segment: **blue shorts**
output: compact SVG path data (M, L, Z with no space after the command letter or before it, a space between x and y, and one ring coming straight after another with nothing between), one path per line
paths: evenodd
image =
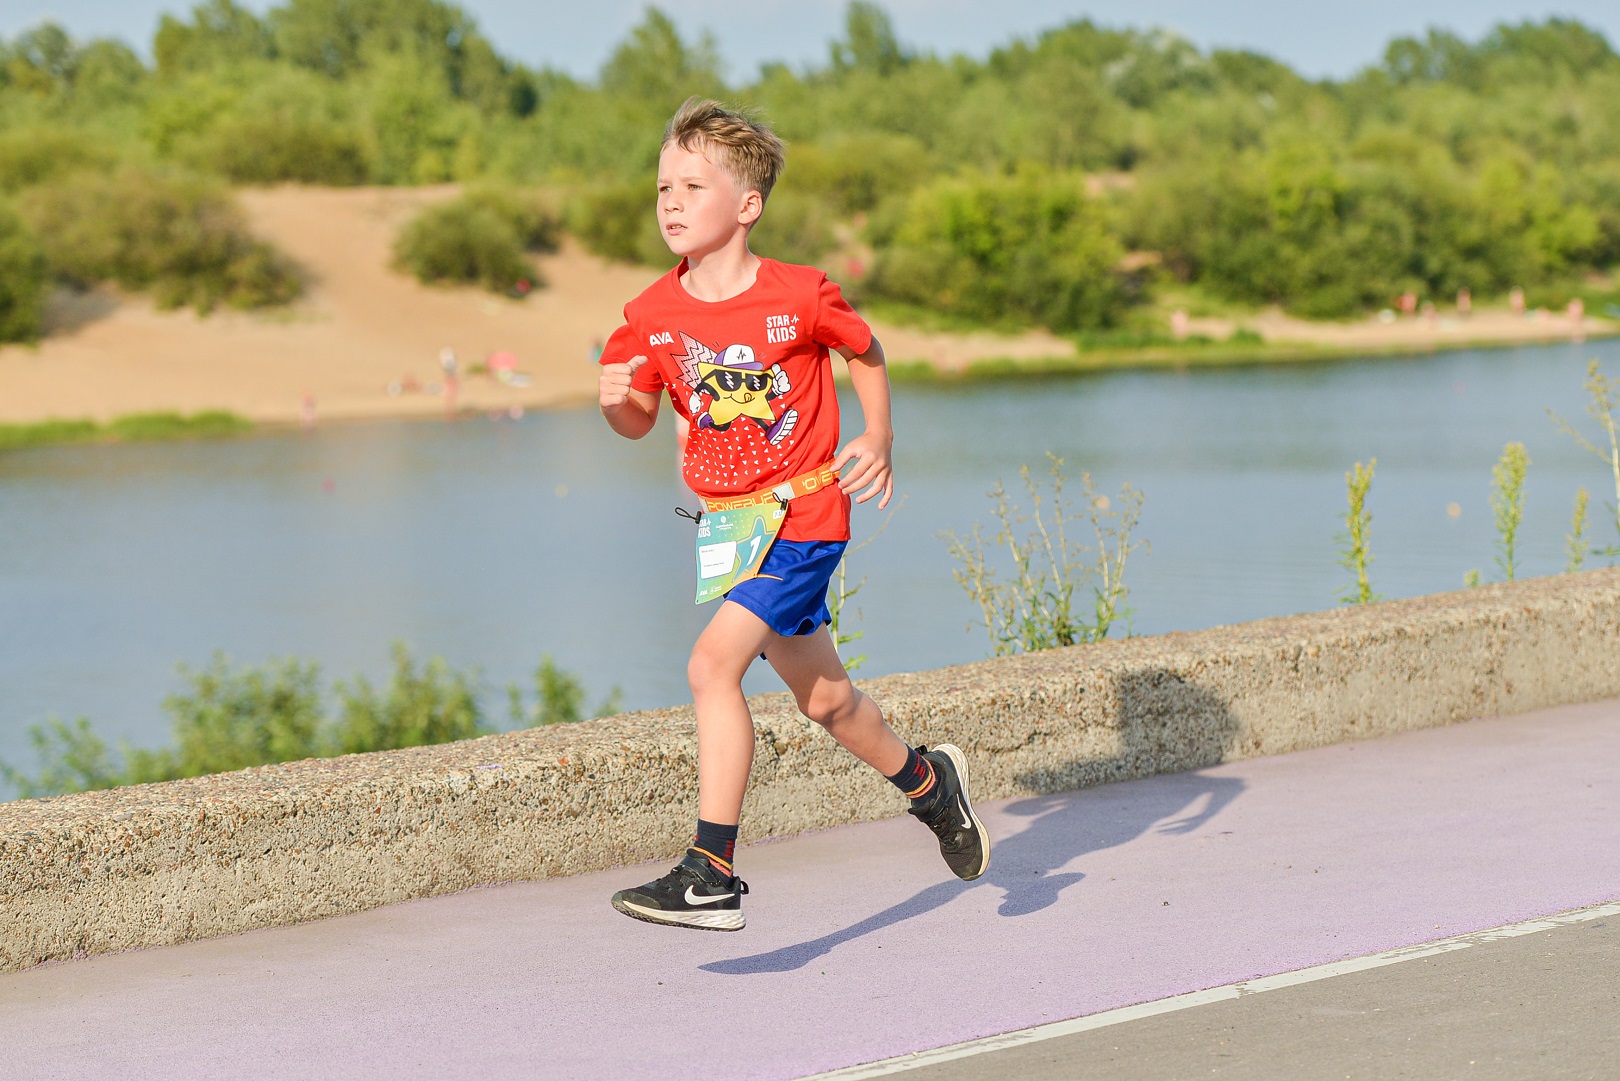
M785 636L809 635L832 618L827 604L828 585L847 545L846 541L792 541L777 539L768 552L757 576L734 586L725 596L726 600L736 602L755 614L778 634Z

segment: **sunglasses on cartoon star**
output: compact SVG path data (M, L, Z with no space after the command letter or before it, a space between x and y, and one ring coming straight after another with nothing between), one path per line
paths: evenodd
M719 368L711 372L708 381L714 384L723 391L729 393L745 388L752 392L761 392L771 384L771 376L769 372Z

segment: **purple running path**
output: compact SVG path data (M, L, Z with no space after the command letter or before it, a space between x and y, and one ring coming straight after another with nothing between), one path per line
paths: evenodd
M630 1077L789 1078L1620 899L1620 700L1464 724L1045 797L1001 801L980 808L996 842L991 872L976 884L948 880L930 834L908 817L744 848L738 868L752 886L743 933L688 932L630 921L609 909L610 892L663 872L663 865L481 889L309 924L0 975L0 1016L8 1078Z

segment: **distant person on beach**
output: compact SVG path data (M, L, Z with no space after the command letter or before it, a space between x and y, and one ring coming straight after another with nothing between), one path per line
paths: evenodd
M637 440L653 429L664 393L688 428L682 472L704 508L696 517L699 600L725 597L693 648L687 672L696 708L699 807L695 836L684 857L666 876L613 894L612 907L635 920L730 932L745 926L740 897L749 891L732 863L756 736L740 681L753 660L762 655L793 692L800 710L856 756L885 776L909 801L910 812L934 830L947 865L960 879L977 879L988 867L991 841L971 808L964 755L954 745L912 748L890 729L878 705L852 685L829 632L828 584L849 540L851 501L886 506L894 490L890 393L882 348L833 283L819 270L758 257L747 244L785 161L782 143L763 124L713 102L692 98L668 122L658 165L656 211L664 241L682 261L625 307L625 322L603 346L599 384L601 412L616 433ZM830 354L843 356L867 429L839 449L839 412Z
M1470 315L1472 306L1470 288L1463 287L1458 290L1456 304L1456 308L1459 315L1465 317Z

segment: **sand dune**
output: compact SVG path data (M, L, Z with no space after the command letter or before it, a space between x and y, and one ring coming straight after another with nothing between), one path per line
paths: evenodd
M266 423L298 422L309 399L320 419L441 414L448 404L438 389L440 349L450 347L465 368L499 350L513 353L533 382L519 389L485 377L463 377L457 405L477 409L533 408L593 400L596 378L591 349L618 325L623 303L656 277L656 271L607 263L570 244L538 262L548 285L524 300L510 300L469 288L427 288L388 266L391 241L399 225L421 206L451 196L455 189L323 189L292 186L244 191L240 198L255 230L297 261L309 278L306 296L288 310L267 313L158 312L147 300L102 289L78 296L61 293L51 302L49 335L37 347L0 347L0 422L89 416L101 420L137 411L223 408ZM1478 313L1465 324L1445 320L1321 325L1270 313L1248 322L1268 338L1353 346L1432 345L1451 339L1537 340L1569 334L1562 316L1530 321L1503 313ZM952 371L979 359L1073 357L1073 343L1043 332L1015 335L934 333L874 324L892 360L923 360ZM1230 324L1195 320L1192 329L1225 337Z
M0 351L0 420L22 420L53 416L111 416L138 410L226 408L261 421L296 421L309 394L321 418L442 413L446 402L425 389L440 382L439 350L451 347L465 367L496 351L511 351L534 382L521 390L481 378L463 378L459 404L480 408L551 405L591 397L597 380L590 347L618 324L622 304L656 276L654 271L611 265L571 248L540 261L550 286L519 302L472 289L427 288L387 266L394 231L417 207L452 194L454 189L316 189L288 187L243 192L241 199L255 229L299 263L308 276L307 295L289 310L267 314L219 312L204 318L189 312L157 312L147 301L101 292L52 304L53 332L35 349L10 347ZM413 382L422 389L390 395L389 385Z

